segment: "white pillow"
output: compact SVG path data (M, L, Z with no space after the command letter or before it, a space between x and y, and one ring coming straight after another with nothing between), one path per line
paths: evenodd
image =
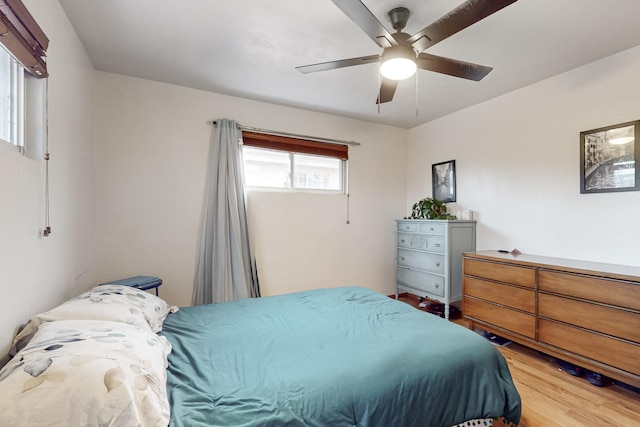
M170 311L177 311L177 307L169 307L165 301L155 295L131 287L119 285L101 285L67 301L56 308L32 317L25 327L18 334L14 339L10 354L15 355L20 349L25 346L42 323L60 320L101 320L119 322L158 332L162 329L162 323Z
M0 425L5 426L107 426L167 426L169 421L169 405L166 393L166 378L167 356L172 349L165 337L154 334L149 330L121 323L90 320L62 320L43 324L26 347L17 354L0 372Z

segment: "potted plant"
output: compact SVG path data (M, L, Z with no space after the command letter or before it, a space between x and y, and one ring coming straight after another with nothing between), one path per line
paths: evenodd
M447 213L446 202L431 197L427 197L416 202L412 207L412 211L409 217L405 217L405 219L428 219L451 220L455 220L457 216Z

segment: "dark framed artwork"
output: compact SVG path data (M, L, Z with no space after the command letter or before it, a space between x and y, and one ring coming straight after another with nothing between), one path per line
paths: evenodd
M456 202L456 185L455 160L451 160L449 161L443 162L432 165L432 180L433 198L446 202Z
M580 193L589 193L633 191L640 190L640 175L636 168L640 155L640 121L634 121L586 131L580 133Z

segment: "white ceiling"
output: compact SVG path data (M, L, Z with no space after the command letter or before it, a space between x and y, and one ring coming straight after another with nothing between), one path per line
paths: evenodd
M495 67L483 81L474 82L422 70L418 71L418 90L414 78L400 82L393 101L378 108L375 103L379 83L376 63L309 74L298 73L296 66L382 53L381 49L329 0L60 0L96 69L223 94L328 113L406 128L410 128L524 86L640 44L640 0L520 0L427 50L433 54ZM464 0L363 0L365 4L392 33L386 13L394 7L405 6L413 13L404 32L413 34L459 5Z

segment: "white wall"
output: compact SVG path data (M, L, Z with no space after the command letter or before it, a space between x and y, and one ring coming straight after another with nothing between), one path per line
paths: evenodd
M555 77L413 129L405 130L105 73L96 74L57 1L24 0L51 40L49 51L49 136L51 156L51 221L54 233L46 239L40 236L44 221L44 163L0 149L0 294L4 306L0 313L0 355L5 353L16 327L34 313L47 309L99 282L139 274L158 275L165 281L160 294L173 304L189 305L191 298L195 253L212 119L228 117L250 126L362 142L350 150L350 225L346 225L346 196L251 192L249 206L263 291L267 295L312 288L356 284L388 293L393 291L394 238L393 219L406 215L412 202L431 194L430 170L433 163L456 159L459 199L450 209L466 208L478 212L478 249L519 248L523 252L640 266L637 238L640 233L640 192L579 194L579 131L640 119L640 47Z
M406 130L221 95L107 73L96 73L96 117L97 281L104 281L135 275L154 275L163 278L160 295L172 304L187 305L191 302L197 238L200 221L208 149L212 133L211 120L228 117L244 125L307 135L358 141L361 145L350 149L349 174L351 224L346 224L346 196L293 193L273 193L251 192L249 196L249 219L255 239L259 273L263 294L268 295L320 287L330 287L350 284L366 286L384 293L392 294L394 287L394 237L393 219L406 214L404 173Z
M457 188L457 203L450 205L450 210L469 209L477 212L478 226L477 249L517 249L527 253L575 259L640 266L640 192L579 194L579 133L583 131L640 119L640 46L632 49L513 92L410 130L407 153L407 195L409 204L431 194L431 164L452 159L456 159Z
M0 149L0 295L2 306L0 313L0 357L6 353L16 328L34 314L52 307L89 286L92 281L94 200L93 195L93 141L92 88L93 68L58 2L47 0L24 0L25 4L51 41L48 51L49 87L49 123L51 218L52 234L46 238L41 237L44 226L44 161L27 158L7 149Z

